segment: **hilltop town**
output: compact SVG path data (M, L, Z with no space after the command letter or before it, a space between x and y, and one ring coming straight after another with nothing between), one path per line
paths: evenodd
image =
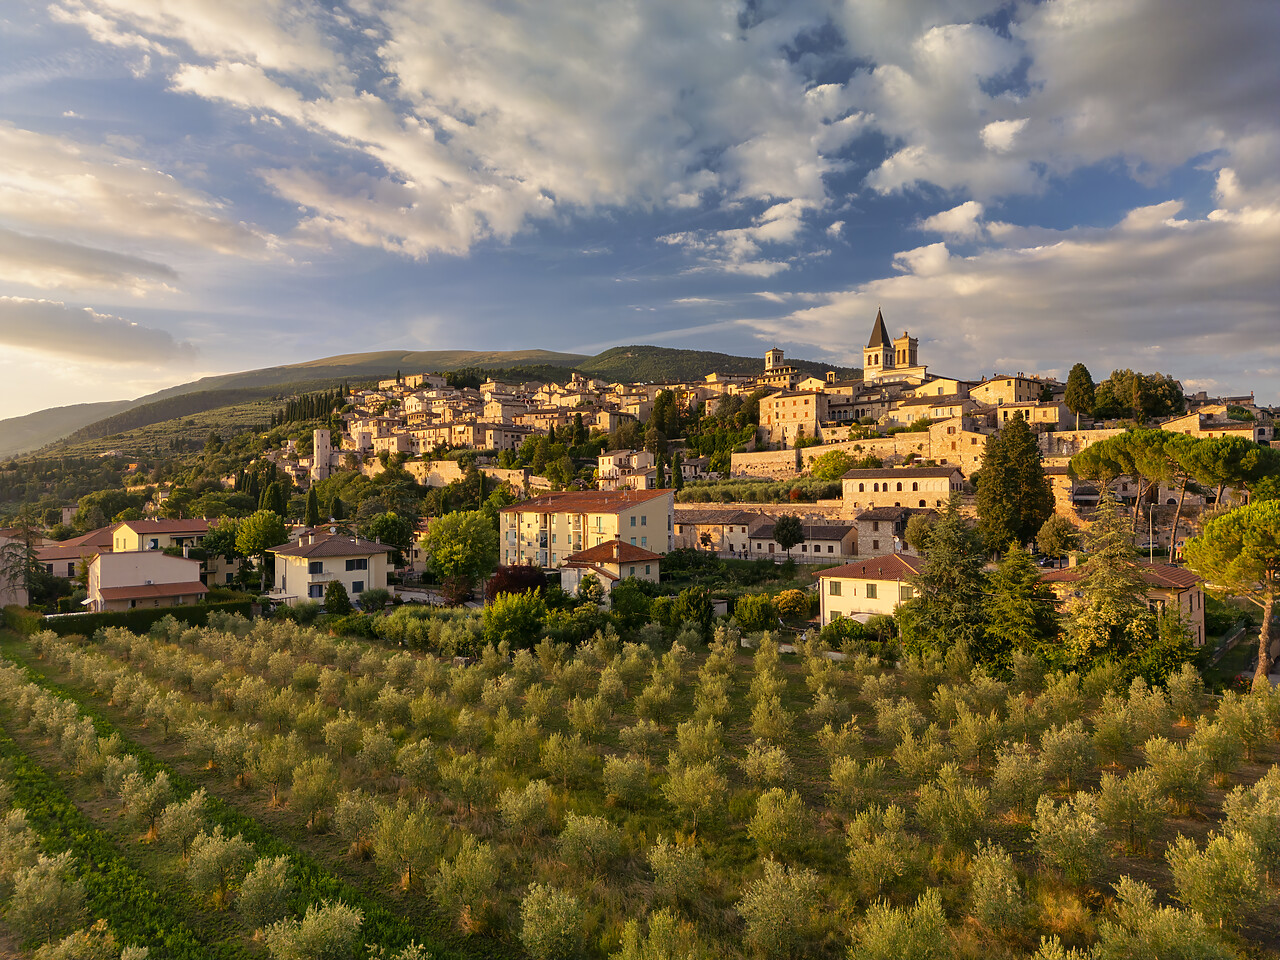
M228 497L195 499L178 483L145 484L135 462L125 474L137 503L111 523L69 536L36 538L33 557L49 576L84 586L83 605L99 611L195 602L211 588L253 588L253 558L229 545L221 553L204 548L218 524L266 504L271 485L295 547L342 529L362 533L345 584L350 593L401 585L404 597L429 569L419 539L429 528L432 510L413 503L391 510L413 527L383 528L394 549L338 494L316 498L315 490L348 490L351 479L401 475L422 490L450 490L477 476L499 494L500 564L558 570L563 586L574 589L585 571L610 583L635 574L658 582L661 555L684 548L728 558L768 558L831 565L920 552L907 533L914 515L930 522L954 495L971 517L975 514L974 482L992 440L1015 419L1030 431L1053 496L1053 511L1081 529L1106 485L1131 513L1144 512L1140 549L1176 559L1204 510L1242 495L1232 486L1180 485L1172 474L1085 476L1070 467L1073 457L1140 426L1192 438L1229 438L1266 448L1274 438L1274 412L1245 397L1188 396L1170 378L1119 371L1103 384L1087 383L1087 406L1059 379L1020 372L970 378L932 371L908 331L893 338L878 312L862 352L862 378L807 375L788 364L782 349L768 350L758 375L709 373L699 380L653 383L606 382L574 372L562 382L518 382L410 372L363 386L294 398L278 413L269 444L220 479ZM277 551L267 595L279 603L321 599L329 573L287 575L284 553ZM611 540L636 549L630 560L593 556ZM779 519L800 520L796 543L775 536ZM82 512L73 505L62 509L63 530ZM151 551L150 560L113 555Z

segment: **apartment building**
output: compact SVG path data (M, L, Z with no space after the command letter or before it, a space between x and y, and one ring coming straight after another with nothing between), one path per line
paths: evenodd
M390 546L356 537L312 532L303 536L300 540L274 548L270 551L275 557L274 585L269 595L273 600L293 605L300 601L322 601L329 581L340 580L352 600L367 589L388 588Z
M668 489L635 491L587 491L547 494L500 510L501 561L504 565L531 564L546 567L559 567L573 554L615 539L662 555L671 549L674 532L674 492Z

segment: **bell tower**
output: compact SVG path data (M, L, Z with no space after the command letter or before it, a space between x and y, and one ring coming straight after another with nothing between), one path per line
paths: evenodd
M895 367L894 347L890 339L880 310L878 309L876 318L870 338L863 352L863 380L876 379L882 372Z

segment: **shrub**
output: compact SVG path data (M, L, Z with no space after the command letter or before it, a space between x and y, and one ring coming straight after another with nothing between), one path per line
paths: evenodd
M1142 746L1160 791L1168 800L1171 807L1180 812L1189 812L1199 803L1203 801L1207 777L1206 765L1198 752L1171 742L1162 737L1153 737Z
M745 942L756 954L769 960L804 955L815 924L815 915L820 907L819 891L820 883L817 873L808 869L786 867L771 859L764 861L764 875L748 884L738 905L738 911L745 921Z
M521 903L521 917L520 940L533 960L568 960L581 954L585 946L584 920L581 908L575 897L550 887L535 883L529 887Z
M960 775L958 767L950 763L943 766L935 781L920 787L917 808L918 817L942 842L962 846L971 843L982 829L989 810L989 792Z
M855 933L855 944L849 954L850 960L942 960L951 956L950 939L940 894L937 890L929 890L921 895L914 906L907 908L894 908L883 902L874 903Z
M703 885L704 860L701 851L692 840L678 843L670 842L661 837L647 851L647 858L654 875L655 895L671 904L678 901L697 902Z
M1100 840L1101 824L1087 808L1087 798L1083 800L1078 794L1075 800L1063 802L1059 807L1050 797L1041 797L1037 805L1033 828L1033 836L1036 848L1043 861L1060 869L1069 882L1079 885L1085 884L1101 869L1104 857Z
M325 902L308 906L302 919L286 918L268 927L264 932L265 945L273 960L333 960L353 956L359 942L362 919L361 912L342 903Z
M778 787L786 784L792 779L794 771L791 761L781 747L770 745L759 739L748 748L747 755L739 764L748 780L756 787Z
M649 778L647 762L641 758L629 755L625 757L611 756L605 760L603 775L603 783L608 801L627 808L635 808L644 802L649 793Z
M55 857L40 855L35 863L14 873L14 887L4 919L23 939L49 943L60 933L83 923L85 915L85 896L83 883L72 875L75 862L70 853L65 852Z
M831 763L829 779L831 788L827 796L829 803L846 811L856 810L865 803L874 787L883 782L885 765L882 758L875 758L863 763L846 756L837 756Z
M1126 876L1116 884L1115 920L1102 920L1098 928L1098 940L1090 954L1091 960L1235 960L1238 954L1218 941L1200 914L1155 905L1153 891L1149 887Z
M289 862L286 856L262 858L257 861L242 882L235 908L255 930L278 920L287 912L289 899L294 892L294 884L289 874Z
M1074 785L1094 767L1095 755L1090 736L1085 732L1082 721L1074 720L1062 726L1053 726L1041 736L1040 766L1043 776L1060 782L1069 793Z
M1265 873L1269 883L1274 875L1280 875L1280 769L1273 766L1266 775L1248 788L1236 787L1225 797L1223 805L1225 832L1246 835L1252 840L1259 865Z
M495 896L499 882L499 864L489 844L479 842L469 834L465 834L453 860L441 860L434 886L434 896L441 909L467 930L477 927Z
M217 906L225 906L229 890L243 877L254 848L239 835L232 837L224 836L221 826L217 826L212 834L203 832L195 838L191 845L187 870L188 881L197 893L206 896L212 896Z
M622 842L622 833L618 827L601 817L580 815L569 813L566 818L566 824L558 839L557 847L561 857L571 868L597 874L620 854Z
M1247 833L1211 834L1203 850L1198 850L1194 841L1180 835L1166 851L1166 858L1170 866L1179 900L1212 922L1238 926L1263 904L1266 897L1256 848Z
M761 857L777 857L790 861L799 857L809 842L811 833L810 814L800 795L794 791L789 793L776 787L766 791L757 799L756 812L748 827L748 835L755 841Z
M539 779L531 781L522 789L508 788L499 797L499 812L508 828L523 836L534 836L547 830L551 823L550 805L552 794L547 782Z
M996 802L1009 807L1019 815L1026 815L1032 810L1045 788L1039 765L1025 743L1016 742L1005 745L998 753L992 780L992 794Z
M749 634L773 628L777 622L777 611L771 598L765 594L746 594L738 599L734 606L733 615L742 631Z
M901 807L892 804L886 808L874 806L856 815L845 831L851 874L863 899L869 900L882 894L886 886L912 869L916 848L915 841L904 831L905 813Z
M618 952L612 955L611 960L671 960L703 956L695 928L691 923L680 919L668 909L664 908L649 915L647 919L648 933L642 935L640 922L634 919L628 920L623 927L621 945Z
M813 599L812 595L806 591L797 589L790 589L780 592L773 601L778 613L783 617L795 619L806 619L812 615Z
M972 915L987 928L1003 934L1008 934L1024 928L1027 920L1027 903L1011 857L1005 849L995 844L980 845L970 867L971 888L970 895Z
M353 607L346 589L341 580L332 580L327 583L325 590L324 602L325 612L330 615L344 617L353 612Z
M679 816L696 831L699 822L711 818L721 810L728 791L728 783L713 765L704 763L676 768L668 771L668 778L663 787L663 794Z

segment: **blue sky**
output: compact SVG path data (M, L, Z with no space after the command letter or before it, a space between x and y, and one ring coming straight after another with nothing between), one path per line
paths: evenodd
M1100 379L1117 366L1172 373L1190 387L1280 401L1280 60L1280 5L1252 0L1100 0L846 0L691 4L686 1L338 0L324 5L265 0L20 0L5 5L0 34L0 418L71 402L132 397L197 376L370 349L550 349L592 353L615 344L644 343L758 354L776 344L793 354L855 365L878 306L895 334L909 328L933 369L960 377L1019 370L1062 374L1079 359Z

